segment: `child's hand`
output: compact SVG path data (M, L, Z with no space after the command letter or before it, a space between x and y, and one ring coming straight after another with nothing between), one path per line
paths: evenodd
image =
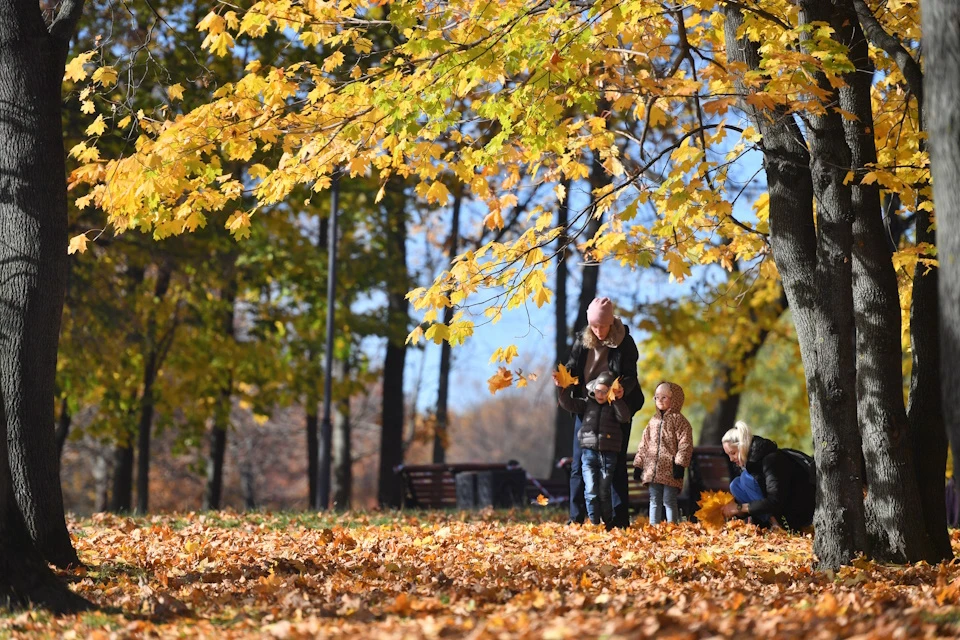
M633 470L633 477L636 482L642 482L642 469L638 468L639 467L634 467Z

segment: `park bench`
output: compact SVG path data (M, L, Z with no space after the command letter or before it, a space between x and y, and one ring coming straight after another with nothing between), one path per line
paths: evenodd
M463 495L464 487L462 481L460 499L458 500L458 475L463 474L490 472L505 472L522 473L524 482L522 500L529 504L535 501L541 495L547 498L549 504L562 504L568 500L569 482L533 478L518 466L501 463L441 463L439 464L399 465L394 469L403 485L401 508L456 508L470 502L470 498Z

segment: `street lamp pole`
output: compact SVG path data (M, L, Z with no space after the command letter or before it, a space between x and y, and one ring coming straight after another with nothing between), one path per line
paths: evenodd
M316 510L326 510L329 506L331 475L332 443L332 398L334 323L337 246L337 226L339 199L339 175L335 172L332 177L331 194L331 208L329 221L328 252L327 305L323 411L320 433L318 440L318 456L317 501Z

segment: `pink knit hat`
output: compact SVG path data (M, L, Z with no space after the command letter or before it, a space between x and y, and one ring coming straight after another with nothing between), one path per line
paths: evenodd
M614 321L613 303L610 299L606 297L596 298L590 303L587 312L587 320L589 325L594 326L605 326L612 325Z

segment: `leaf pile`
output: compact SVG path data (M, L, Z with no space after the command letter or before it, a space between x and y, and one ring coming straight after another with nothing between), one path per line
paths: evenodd
M0 637L124 638L157 635L162 637L495 638L606 638L739 636L831 638L856 635L866 638L942 636L960 634L960 568L954 565L893 567L861 562L833 574L812 571L811 538L759 532L751 525L735 521L712 533L693 523L608 532L593 526L566 526L557 511L538 509L531 512L428 513L307 515L217 514L131 518L104 515L70 524L87 570L63 575L76 591L104 607L103 611L55 618L37 610L0 616Z

